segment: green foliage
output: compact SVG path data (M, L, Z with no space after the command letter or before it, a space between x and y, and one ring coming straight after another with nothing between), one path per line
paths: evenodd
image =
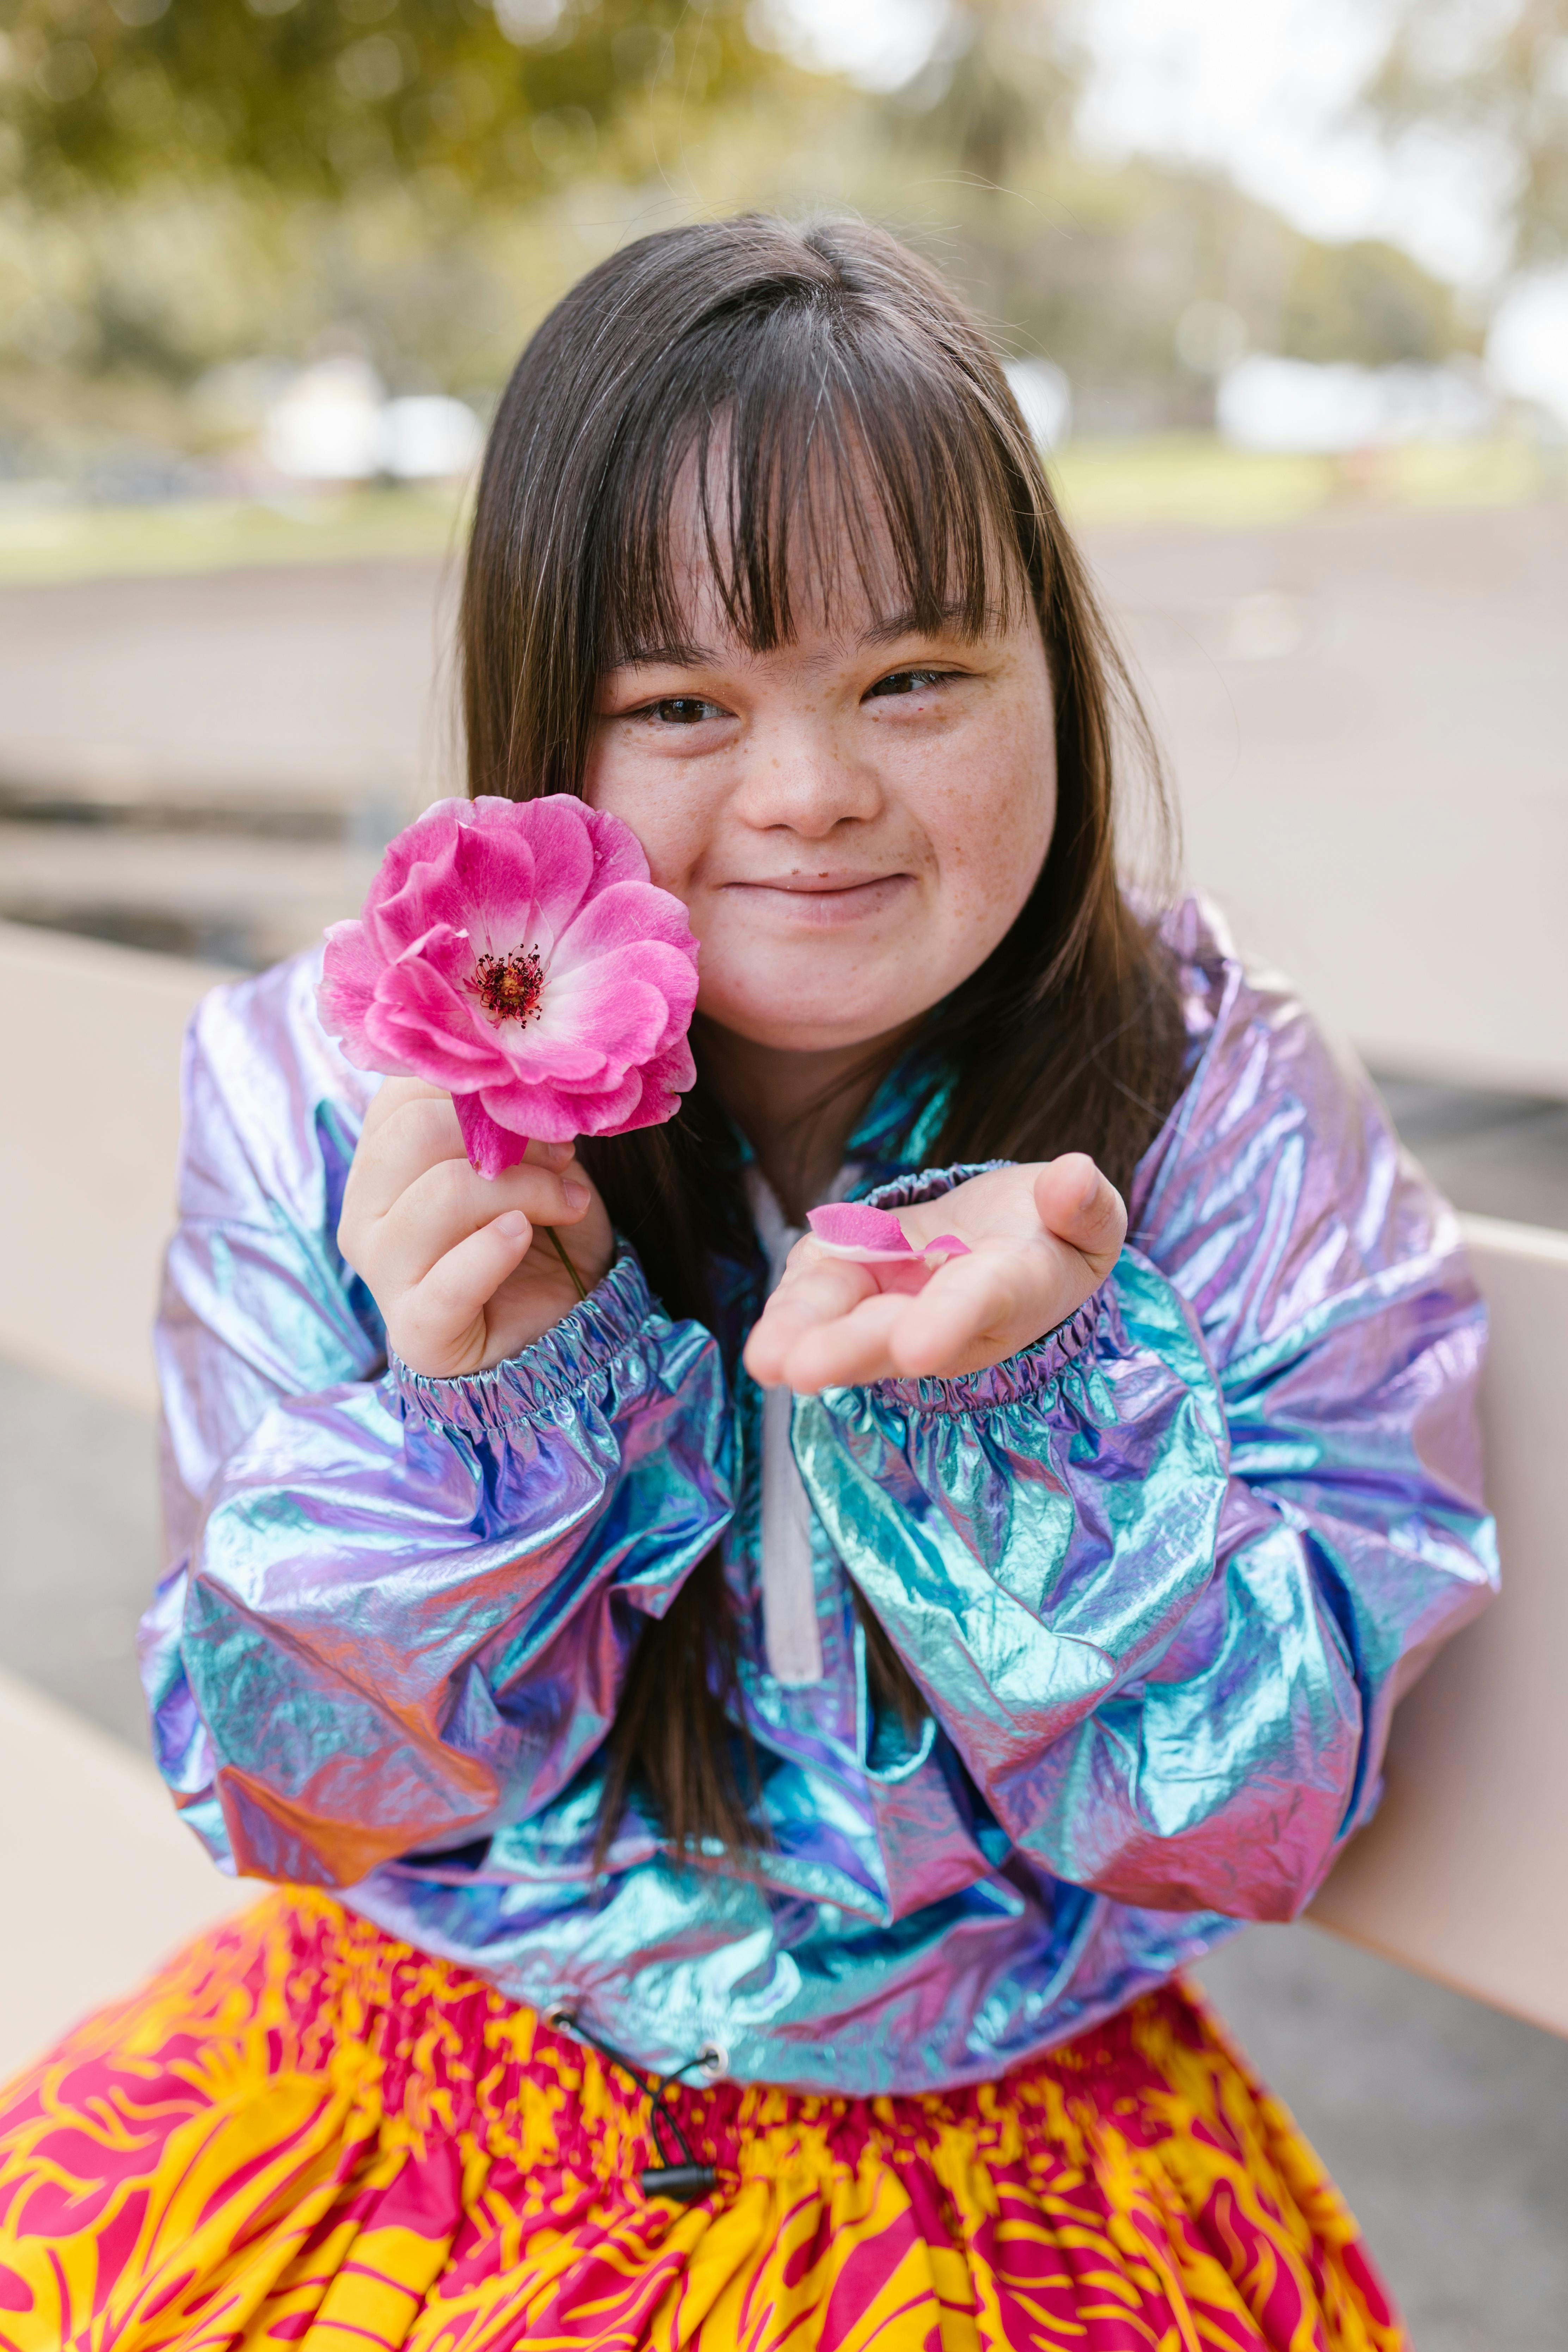
M909 89L876 99L756 48L740 0L0 0L0 424L20 446L92 440L100 408L58 387L121 382L149 443L171 438L156 403L223 365L348 347L366 353L395 389L444 388L483 402L501 381L527 330L574 278L624 236L679 218L770 205L790 214L847 206L900 227L963 288L1014 352L1049 355L1071 377L1081 430L1201 429L1213 420L1213 377L1192 326L1194 306L1254 348L1312 359L1437 360L1467 341L1447 291L1390 247L1317 245L1213 172L1086 162L1071 138L1083 70L1069 0L956 0L940 52ZM180 410L190 446L244 437L228 394Z
M601 142L616 141L629 106L654 101L696 109L753 80L763 63L748 37L740 0L9 0L0 96L15 173L31 189L56 201L88 185L129 188L174 176L194 183L233 173L295 192L337 196L390 176L423 184L430 195L517 197L591 165Z
M1439 362L1473 342L1450 291L1399 250L1376 243L1321 245L1217 174L1142 162L1115 168L1093 164L1067 150L1036 156L1005 193L944 188L942 214L931 199L919 210L891 179L868 188L860 200L895 222L964 284L994 321L1007 349L1048 356L1068 373L1082 430L1116 433L1212 424L1215 374L1195 352L1187 326L1199 310L1219 314L1236 338L1217 365L1248 348L1315 361L1349 360L1373 366L1405 361Z
M1459 320L1452 290L1433 279L1409 255L1384 242L1365 239L1331 247L1302 239L1287 285L1278 348L1287 354L1315 362L1355 361L1366 364L1440 362L1472 341L1475 333Z

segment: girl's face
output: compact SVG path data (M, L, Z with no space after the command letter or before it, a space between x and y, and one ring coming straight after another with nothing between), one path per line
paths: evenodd
M656 882L683 899L701 947L700 1010L724 1029L758 1045L808 1053L852 1047L897 1032L975 971L1009 929L1036 881L1052 835L1057 793L1051 689L1040 630L1029 604L976 641L878 622L864 593L845 585L830 618L804 613L795 640L762 656L747 651L726 627L710 577L689 565L691 645L668 659L654 648L605 677L584 790L590 803L623 817L642 842Z

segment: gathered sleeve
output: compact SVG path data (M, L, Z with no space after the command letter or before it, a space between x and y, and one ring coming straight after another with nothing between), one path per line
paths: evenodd
M363 1106L315 1022L296 966L216 994L198 1011L186 1056L180 1226L169 1254L159 1329L172 1565L143 1627L142 1654L158 1760L186 1817L226 1868L277 1879L345 1886L394 1857L458 1846L533 1812L555 1797L605 1738L641 1622L662 1613L731 1516L729 1411L717 1347L703 1327L665 1318L626 1249L588 1300L513 1360L469 1378L433 1381L388 1360L375 1307L335 1252L336 1211Z
M1283 1920L1309 1902L1346 1835L1372 1811L1392 1701L1433 1648L1486 1601L1497 1579L1491 1529L1481 1501L1476 1402L1485 1323L1453 1215L1399 1147L1366 1081L1339 1065L1298 1004L1232 977L1193 1083L1142 1171L1132 1203L1135 1243L1071 1323L989 1372L951 1381L891 1381L796 1402L795 1451L818 1513L995 1818L1016 1849L1062 1879L1148 1908ZM959 1169L886 1188L879 1205L932 1197L968 1172Z

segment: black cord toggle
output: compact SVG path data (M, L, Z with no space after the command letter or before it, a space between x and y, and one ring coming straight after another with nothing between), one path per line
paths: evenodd
M645 2198L666 2198L682 2204L693 2203L711 2193L719 2184L716 2167L697 2162L676 2112L666 2102L669 2087L692 2072L709 2066L716 2053L707 2049L668 2075L651 2077L621 2053L582 2024L571 2011L560 2007L546 2013L545 2021L552 2030L574 2033L616 2064L650 2101L649 2131L659 2161L638 2173L639 2185ZM661 2117L675 2137L681 2161L668 2162L660 2127Z
M698 2201L713 2191L718 2180L716 2168L706 2164L684 2163L677 2165L658 2165L644 2168L639 2175L639 2185L646 2198L667 2198L683 2204Z

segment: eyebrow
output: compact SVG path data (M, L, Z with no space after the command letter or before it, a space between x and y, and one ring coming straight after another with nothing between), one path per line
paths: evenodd
M923 620L912 607L906 607L889 615L886 620L864 633L860 643L869 646L885 644L910 635L934 635L945 633L964 617L964 605L956 600L940 608L929 622Z
M692 641L673 640L634 646L615 656L609 669L666 666L679 667L719 667L726 657L721 650ZM923 622L911 606L901 609L862 633L858 642L864 646L880 646L908 635L942 634L963 618L963 604L956 602L941 609L931 623Z
M684 667L718 665L723 656L715 649L694 642L668 641L634 646L616 655L609 665L611 670L626 667L664 666Z

